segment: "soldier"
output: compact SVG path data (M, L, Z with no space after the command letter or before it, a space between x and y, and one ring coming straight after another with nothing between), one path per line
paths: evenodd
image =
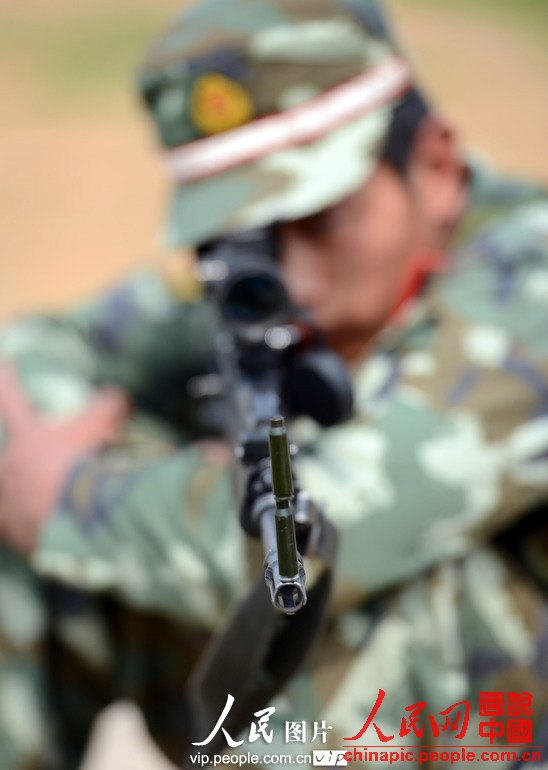
M303 449L296 468L303 485L323 500L342 537L331 622L310 661L275 705L279 726L269 752L305 751L305 744L284 738L284 722L317 727L312 748L337 748L368 725L359 742L387 747L491 745L502 728L505 743L523 743L521 717L533 722L527 742L542 746L548 695L548 644L543 541L523 535L518 566L494 539L523 520L548 497L548 348L547 343L548 205L544 191L506 178L460 152L453 132L428 105L389 26L373 0L216 0L184 13L147 53L139 85L153 115L176 188L166 235L170 246L193 246L233 231L275 222L281 250L280 265L293 302L307 311L352 372L356 412L351 420L330 430L297 420L290 432ZM227 469L228 452L216 435L217 416L191 398L184 383L207 369L214 325L209 307L170 272L167 277L145 272L68 316L25 319L3 330L0 351L7 362L0 385L3 452L0 462L0 654L0 767L76 767L92 715L112 698L128 697L140 704L155 740L176 762L184 713L181 689L206 640L250 582ZM503 716L485 706L478 710L480 693L503 694ZM465 740L455 735L469 720Z

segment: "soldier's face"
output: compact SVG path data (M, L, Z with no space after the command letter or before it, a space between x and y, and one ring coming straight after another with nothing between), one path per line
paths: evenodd
M313 216L280 225L281 265L290 294L295 304L311 313L317 325L326 335L331 345L349 359L363 352L364 345L387 320L398 296L406 269L419 252L441 252L446 248L467 205L466 174L454 133L442 120L435 118L423 121L415 138L405 179L387 164L381 163L368 181L355 193L338 204Z
M385 321L391 310L407 263L418 245L418 232L414 200L409 188L389 165L381 164L363 187L340 203L313 216L280 225L281 266L288 289L294 303L310 312L317 326L328 335L366 335L373 332Z

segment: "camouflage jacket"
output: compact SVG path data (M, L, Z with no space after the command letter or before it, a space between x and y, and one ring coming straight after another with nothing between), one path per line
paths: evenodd
M478 694L483 691L532 693L534 726L545 731L548 696L548 615L542 585L548 574L548 561L541 538L519 529L548 498L548 201L544 193L472 164L469 208L448 255L448 271L431 276L422 293L379 338L375 351L354 372L355 416L346 424L325 430L310 421L296 420L290 431L301 447L297 469L302 485L323 500L342 537L331 625L308 664L277 704L279 751L304 751L303 743L284 743L283 721L327 721L327 743L312 748L338 747L364 725L381 689L386 693L374 722L397 746L491 744L478 736ZM218 405L198 404L185 389L189 378L208 369L213 325L209 308L203 302L180 302L156 274L137 275L109 294L64 317L35 317L7 326L0 340L1 355L15 362L23 385L38 408L61 415L78 411L98 385L116 382L130 393L136 406L125 445L83 460L74 471L31 559L34 572L92 594L110 592L129 606L163 615L180 627L200 633L213 630L249 583L244 537L238 525L228 472L207 459L194 440L215 431ZM417 702L439 720L442 710L465 700L470 702L470 723L465 742L447 731L402 734L402 719ZM64 641L100 669L108 658L98 625L91 636L74 633L74 623ZM371 724L362 742L386 746ZM509 531L515 554L507 553ZM86 614L87 629L98 620Z

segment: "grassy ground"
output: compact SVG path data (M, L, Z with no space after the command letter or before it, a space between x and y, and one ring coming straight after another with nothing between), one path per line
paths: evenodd
M171 0L0 0L0 90L0 230L1 314L39 305L56 305L96 287L158 252L156 237L167 189L154 150L154 139L131 88L134 70L146 42L182 4ZM548 179L548 0L388 0L388 5L415 54L418 71L439 108L453 116L466 142L483 148L506 169Z

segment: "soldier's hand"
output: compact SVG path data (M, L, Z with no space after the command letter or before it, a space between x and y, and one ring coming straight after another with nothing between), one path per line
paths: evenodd
M154 743L149 733L143 715L133 703L118 701L105 708L94 721L93 729L83 762L78 770L121 770L126 767L135 770L177 770L176 766L169 762Z
M85 409L74 417L64 420L55 419L38 413L27 400L12 367L5 365L0 368L0 418L7 434L0 455L0 538L18 550L27 553L35 546L43 522L54 509L71 468L80 457L120 438L123 425L129 410L129 401L121 391L111 388L101 390Z

